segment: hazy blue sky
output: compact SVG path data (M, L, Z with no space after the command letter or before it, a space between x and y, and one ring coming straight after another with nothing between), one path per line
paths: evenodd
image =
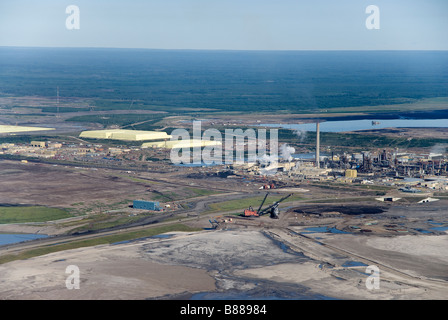
M448 50L448 0L247 0L32 0L0 0L0 46L98 47L177 49L322 50ZM380 30L368 30L364 24L367 18L366 7L373 4L380 8ZM80 10L80 30L68 30L65 23L69 15L65 12L68 5L77 5Z

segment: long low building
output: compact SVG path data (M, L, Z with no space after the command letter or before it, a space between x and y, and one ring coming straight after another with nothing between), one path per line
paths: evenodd
M25 132L42 131L55 130L54 128L38 127L21 126L5 125L0 125L0 134L3 133L10 133Z
M105 130L96 130L86 131L82 132L79 136L80 138L103 139L117 140L132 141L139 141L162 140L169 139L172 137L165 132L153 131L132 130L116 129L107 129Z
M221 142L217 141L201 140L196 140L190 139L192 140L167 141L157 141L144 143L142 144L142 148L165 148L169 149L178 148L191 148L195 147L216 146L220 146Z

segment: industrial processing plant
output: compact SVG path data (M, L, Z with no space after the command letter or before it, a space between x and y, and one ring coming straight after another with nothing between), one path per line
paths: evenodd
M379 5L333 1L224 1L183 2L175 7L171 1L84 1L63 7L55 1L2 1L0 17L0 131L0 300L145 300L146 310L173 320L186 315L215 317L232 308L229 315L281 317L270 301L294 302L290 315L307 314L300 303L307 300L448 300L448 67L446 1L385 1ZM171 307L160 300L181 300ZM336 310L327 308L332 317Z

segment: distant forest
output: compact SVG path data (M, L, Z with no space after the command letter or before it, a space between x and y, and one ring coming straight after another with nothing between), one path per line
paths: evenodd
M96 110L126 109L134 102L134 108L152 110L172 110L208 108L218 111L269 112L310 112L341 107L374 106L411 102L417 99L448 96L448 52L440 51L233 51L201 51L120 49L15 48L2 47L0 51L0 95L55 97L58 86L62 97L77 97L94 99Z

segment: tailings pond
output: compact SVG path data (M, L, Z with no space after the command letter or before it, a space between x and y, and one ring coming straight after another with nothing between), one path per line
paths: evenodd
M5 245L11 244L28 241L48 237L47 235L35 234L0 234L0 246Z

